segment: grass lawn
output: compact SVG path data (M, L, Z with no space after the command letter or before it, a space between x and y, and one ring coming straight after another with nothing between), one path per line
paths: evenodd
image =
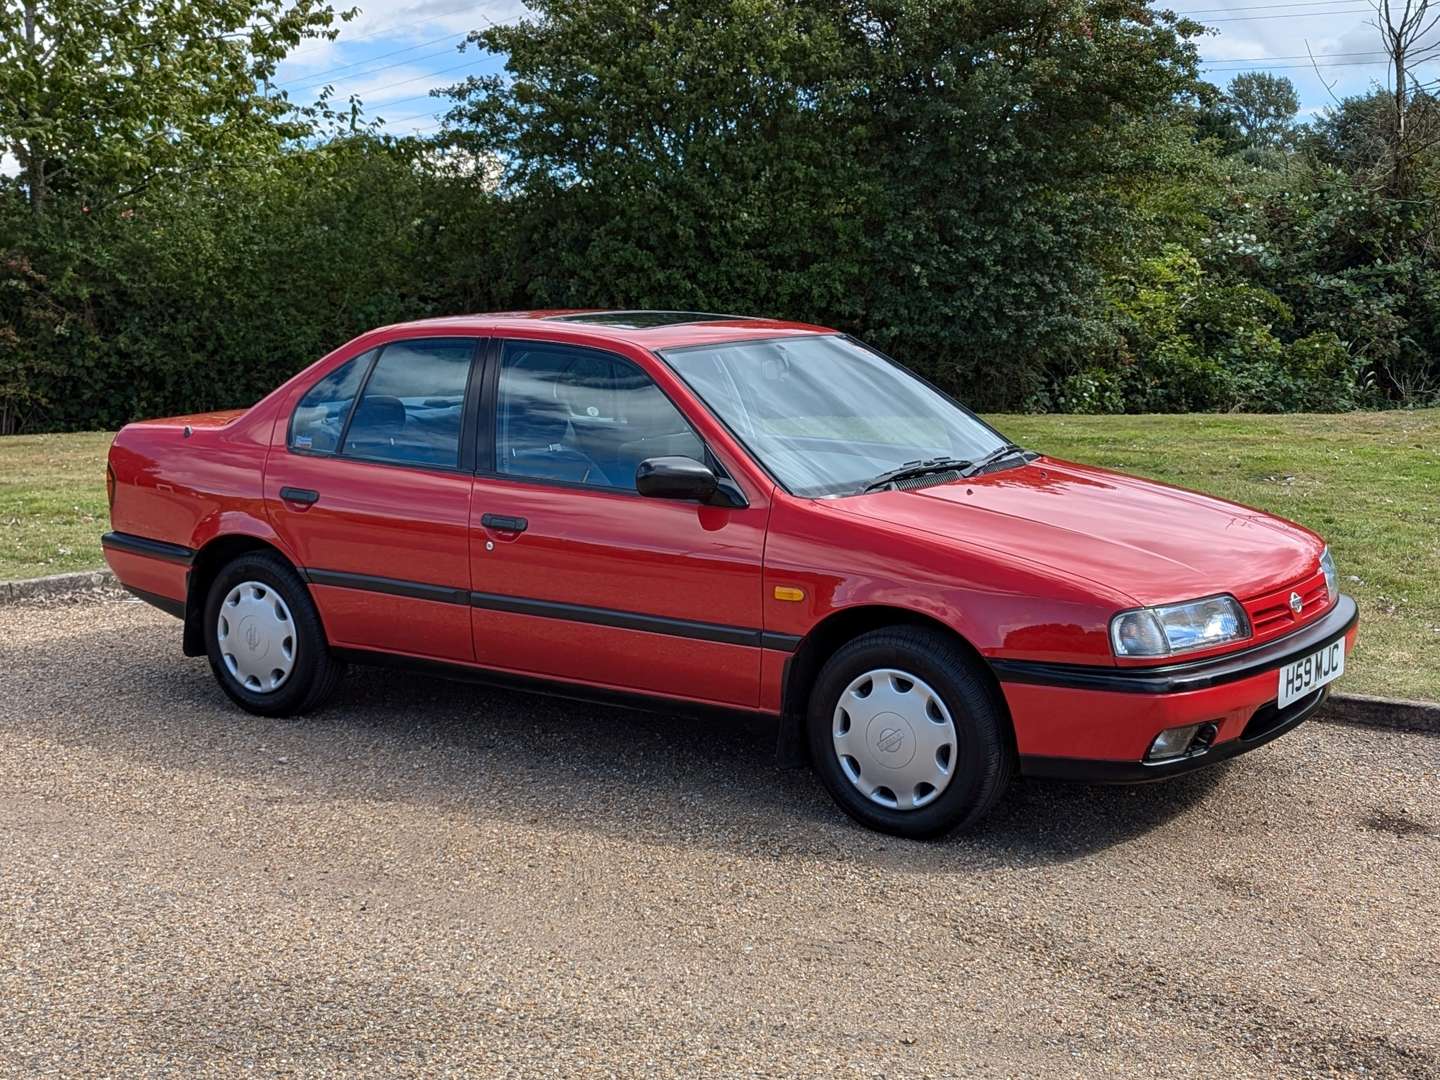
M1440 701L1440 410L1313 416L1195 415L1175 416L1005 416L989 418L1015 441L1058 457L1107 466L1233 499L1304 523L1330 539L1345 589L1359 599L1363 621L1360 643L1344 682L1346 690ZM102 565L98 539L107 522L103 476L109 434L0 437L0 581Z
M98 537L109 527L104 478L106 455L113 435L106 433L82 433L78 434L12 436L0 438L0 580L11 580L103 566Z

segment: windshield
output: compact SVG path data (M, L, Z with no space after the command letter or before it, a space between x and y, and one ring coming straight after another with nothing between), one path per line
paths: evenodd
M940 458L977 461L1007 445L1004 439L974 416L896 364L854 342L838 336L806 336L752 343L732 343L664 351L663 357L786 489L802 498L860 493L881 475L909 464Z

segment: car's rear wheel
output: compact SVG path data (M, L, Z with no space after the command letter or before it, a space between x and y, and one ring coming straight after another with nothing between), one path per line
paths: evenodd
M281 557L261 551L242 554L221 569L210 586L204 617L208 658L217 681L234 702L252 713L269 716L297 715L316 708L334 692L345 666L330 654L320 619L303 581Z
M843 810L859 822L882 831L913 838L931 837L973 824L990 809L1006 789L1014 766L1007 722L990 683L976 663L963 655L942 633L921 627L894 627L867 633L840 648L823 667L811 692L808 722L811 758L823 783Z

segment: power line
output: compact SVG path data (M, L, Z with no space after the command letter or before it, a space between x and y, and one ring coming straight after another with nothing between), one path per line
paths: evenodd
M1383 60L1376 61L1345 61L1333 63L1271 65L1253 64L1230 67L1206 67L1202 70L1213 73L1234 72L1241 72L1251 70L1310 70L1314 68L1329 68L1349 66L1365 66L1376 67L1389 66L1389 61Z
M1243 5L1238 7L1222 7L1203 9L1190 9L1175 11L1175 14L1187 16L1219 13L1224 14L1262 10L1277 10L1282 8L1311 7L1325 8L1354 4L1357 0L1288 0L1290 2ZM1314 12L1319 15L1324 12Z
M353 71L343 77L347 79L373 75L386 70L390 70L433 58L452 54L454 50L446 49L376 67L368 67L358 71ZM329 71L316 76L309 76L300 81L275 85L294 90L314 89L331 81L334 71Z
M418 76L377 87L368 88L367 94L377 94L386 90L420 81L474 66L482 62L484 57L473 59L463 64L424 73ZM404 101L413 99L401 98L396 100Z
M1384 55L1384 50L1368 50L1370 51L1295 54L1287 55L1244 58L1201 58L1201 64L1225 64L1258 63L1279 60L1305 60L1313 58L1320 59L1335 57L1370 56Z
M387 108L415 101L432 99L433 95L429 90L423 93L400 98L392 99L379 103L378 107L383 107Z
M386 124L399 124L428 117L434 118L440 110L436 109L423 112L415 113L407 116L386 118L380 117ZM447 105L446 108L452 107Z
M447 9L426 13L405 19L398 19L373 28L366 33L345 38L345 43L351 43L372 38L388 32L396 27L430 23L445 16L464 13L473 10L477 10L487 5L471 2ZM288 54L295 56L319 50L325 46L317 45Z
M370 66L376 61L457 38L465 38L481 29L477 26L465 31L453 32L444 36L401 49L397 49L348 64L273 84L279 88L297 91L316 90L330 81L330 77L341 72L348 72L344 78L351 79L369 75L424 60L446 55L452 50L443 50L376 67ZM419 81L429 76L457 70L468 65L458 65L441 71L425 73L413 79L390 84L384 87L373 88L368 92L373 93L409 82ZM347 39L341 43L346 44L384 33L388 28L402 24L398 21L364 35ZM431 14L426 21L432 20L438 15L452 14L479 8L479 3ZM478 10L473 13L488 26L495 27L500 25ZM415 100L415 97L400 100Z
M1207 25L1232 22L1273 20L1278 19L1290 19L1310 17L1356 14L1374 14L1374 9L1367 7L1361 8L1348 8L1331 11L1297 12L1286 14L1198 20L1203 22Z
M323 85L331 75L350 70L349 78L377 73L417 61L448 54L449 49L378 67L366 67L377 61L471 34L471 29L385 53L277 85L298 89ZM1272 60L1310 59L1308 54L1242 59L1217 59L1206 64L1202 70L1215 72L1242 71L1248 66L1268 66L1275 70L1321 67L1357 66L1384 66L1388 61L1331 61L1328 57L1380 55L1379 51L1319 54L1325 61L1317 65L1313 63L1271 65ZM1254 5L1240 8L1192 9L1175 13L1186 16L1218 11L1245 10L1261 10L1307 6L1330 7L1353 4L1356 0L1297 0L1290 3ZM1211 22L1250 21L1335 14L1339 15L1370 12L1372 8L1347 8L1341 11L1291 12L1283 15L1249 16L1207 20ZM475 60L370 89L369 93L374 94L473 66L481 60ZM345 40L345 44L377 36L398 25L413 24L413 20L399 20ZM429 19L481 7L471 4L430 14ZM429 92L385 102L389 105L430 97ZM398 123L434 114L419 113L388 122ZM497 24L481 13L480 18L493 27Z
M380 60L451 40L459 34L448 34L442 37L404 48L394 50L351 63L307 75L298 75L292 79L276 83L277 86L294 86L298 84L322 81L332 75L350 69L367 65ZM428 57L417 57L405 62L411 62Z

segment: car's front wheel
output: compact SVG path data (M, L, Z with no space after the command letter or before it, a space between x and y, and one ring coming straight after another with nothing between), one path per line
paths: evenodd
M1013 757L1006 719L983 672L939 632L920 627L893 627L864 634L839 649L823 667L811 692L808 725L812 761L823 783L843 810L856 820L875 829L912 838L927 838L970 825L985 814L1005 790L1013 771Z
M336 688L345 666L330 654L319 615L302 580L281 557L265 552L250 552L235 559L220 570L210 587L204 616L208 657L215 677L228 696L247 711L266 716L295 716L318 707Z

